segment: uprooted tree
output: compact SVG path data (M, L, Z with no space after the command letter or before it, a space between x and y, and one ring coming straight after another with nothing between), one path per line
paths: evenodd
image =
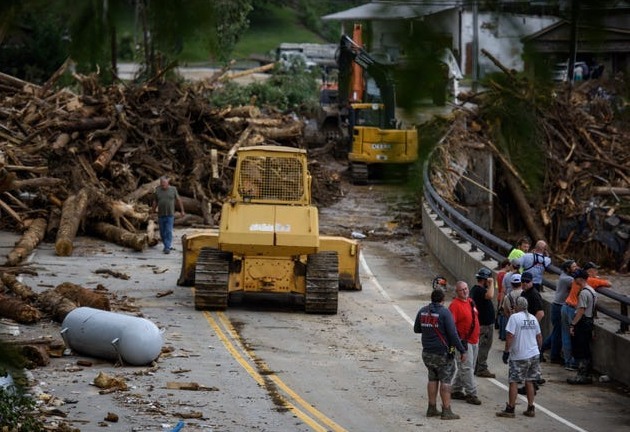
M476 188L470 177L474 154L488 151L493 157L496 168L493 204L494 224L491 229L500 236L513 241L525 233L534 239L546 239L558 258L571 257L582 262L597 261L610 268L626 272L630 261L630 131L628 127L629 110L620 103L625 83L619 76L609 81L593 80L570 86L543 87L539 83L506 69L493 59L503 72L487 80L484 91L459 96L464 102L446 122L442 119L436 121L446 133L433 155L431 181L441 195L467 215L466 202L459 189L464 181Z

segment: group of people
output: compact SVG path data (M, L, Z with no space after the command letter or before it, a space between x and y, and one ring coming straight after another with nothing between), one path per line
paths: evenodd
M495 414L500 417L514 418L517 394L527 395L528 406L522 415L535 417L534 399L539 385L545 382L541 375L540 363L546 361L543 353L550 349L550 362L564 364L568 370L577 371L577 375L567 380L569 384L587 384L591 382L590 374L591 342L597 299L596 289L611 285L608 281L597 277L597 265L590 262L579 268L575 260L567 260L561 264L562 273L558 281L551 308L551 333L544 339L542 335L541 322L546 315L541 293L544 272L551 263L545 241L538 241L530 253L528 239L522 239L506 260L500 264L496 284L491 270L483 266L475 275L475 284L469 289L467 282L459 281L455 284L455 295L449 306L445 307L445 283L434 285L430 304L421 308L416 315L413 332L421 333L423 361L428 370L428 417L440 416L444 420L459 419L451 407L451 399L462 400L474 405L480 405L475 377L495 378L495 374L489 370L487 360L493 342L495 329L499 329L499 339L505 342L502 359L509 366L508 379L509 384L508 399L505 409ZM442 411L437 408L437 394L442 400Z

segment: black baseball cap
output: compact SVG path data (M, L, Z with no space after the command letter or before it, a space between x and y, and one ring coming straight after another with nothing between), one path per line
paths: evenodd
M588 270L592 268L598 269L601 267L599 266L593 262L588 262L583 266L583 270Z

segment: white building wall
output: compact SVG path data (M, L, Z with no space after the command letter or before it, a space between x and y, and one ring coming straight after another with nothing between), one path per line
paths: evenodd
M481 49L485 49L506 67L522 72L524 66L522 57L523 45L520 40L524 36L537 32L557 22L560 18L554 17L540 17L521 15L512 15L488 13L479 13L478 20L479 56L478 60L480 77L499 70L489 59L481 54ZM462 15L462 66L471 65L473 60L467 57L473 54L465 47L472 46L473 36L473 14L465 11ZM462 68L465 74L469 74L473 71Z

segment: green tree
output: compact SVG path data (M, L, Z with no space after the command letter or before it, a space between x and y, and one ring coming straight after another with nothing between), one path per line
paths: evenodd
M64 38L63 25L59 17L42 1L33 1L28 4L18 1L9 1L0 3L0 71L36 83L42 83L63 63L68 54L68 39Z

